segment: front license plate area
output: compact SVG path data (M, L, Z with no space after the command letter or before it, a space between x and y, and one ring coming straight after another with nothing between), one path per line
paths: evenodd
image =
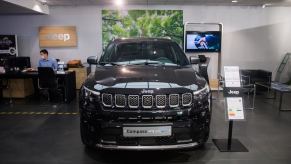
M171 136L172 132L172 127L170 126L153 126L151 127L123 127L123 136L126 137L160 137Z

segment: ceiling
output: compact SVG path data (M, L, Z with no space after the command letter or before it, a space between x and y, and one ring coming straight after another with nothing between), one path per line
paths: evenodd
M190 5L188 4L197 5L224 5L231 6L229 5L242 6L261 6L265 4L267 4L267 6L291 6L291 0L238 0L238 3L234 3L230 2L233 0L124 0L125 5ZM47 0L48 5L55 6L60 6L67 5L71 6L92 5L112 5L114 0Z
M9 14L36 14L37 12L27 8L17 5L16 5L3 1L0 0L0 15Z

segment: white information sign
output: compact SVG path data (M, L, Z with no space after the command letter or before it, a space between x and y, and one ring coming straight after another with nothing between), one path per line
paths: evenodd
M242 97L228 97L226 98L227 104L227 114L228 120L243 120L245 119L244 112L243 108Z
M237 66L224 66L225 82L225 87L239 87L241 86L240 82L239 67Z

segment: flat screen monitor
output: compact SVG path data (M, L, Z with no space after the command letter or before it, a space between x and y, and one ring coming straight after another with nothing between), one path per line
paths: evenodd
M221 50L221 32L219 31L187 31L186 33L185 48L185 52L220 52Z
M23 57L16 57L15 62L15 67L17 67L21 70L25 69L26 68L30 68L31 66L30 57L26 57L22 56Z

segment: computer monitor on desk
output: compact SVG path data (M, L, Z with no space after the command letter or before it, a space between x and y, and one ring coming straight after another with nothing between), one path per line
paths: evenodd
M30 57L26 57L22 56L24 57L16 57L15 66L18 68L20 69L18 70L22 70L26 68L30 68L31 66Z
M26 68L30 68L31 67L30 58L31 57L18 57L12 56L8 56L2 59L1 60L1 66L4 67L7 72L12 71L20 71Z

